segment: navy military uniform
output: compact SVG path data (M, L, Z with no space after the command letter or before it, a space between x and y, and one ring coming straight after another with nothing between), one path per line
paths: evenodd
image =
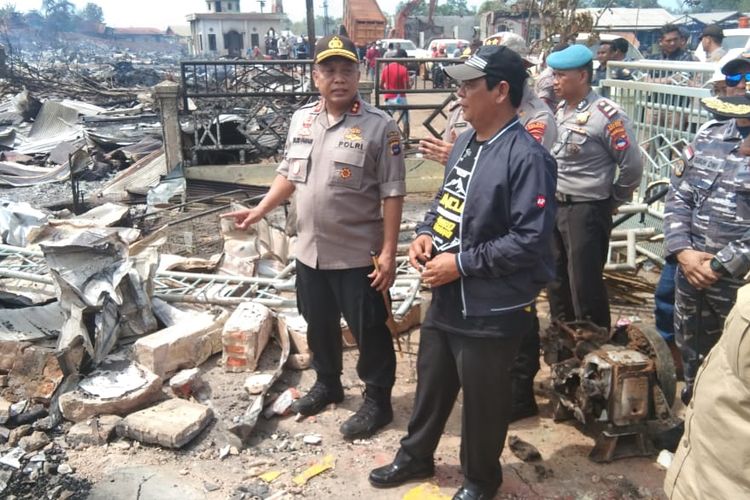
M557 192L558 209L555 233L556 277L547 287L552 317L563 321L588 320L602 327L609 328L611 322L607 291L603 281L603 270L607 257L614 208L630 200L635 189L639 185L642 173L642 161L637 141L629 118L616 103L591 91L571 110L563 100L557 110L558 138L551 151L558 163L558 177ZM589 48L577 45L548 56L548 65L557 70L581 69L593 59Z
M666 202L664 230L667 249L670 254L676 254L685 248L715 254L724 271L720 279L706 289L698 290L689 283L679 268L677 274L675 301L675 336L683 357L686 384L691 387L700 362L698 357L705 355L718 340L727 316L735 301L738 289L743 283L743 278L750 268L750 158L738 155L742 137L734 120L709 122L701 129L692 145L685 150L683 160L673 171L670 190Z

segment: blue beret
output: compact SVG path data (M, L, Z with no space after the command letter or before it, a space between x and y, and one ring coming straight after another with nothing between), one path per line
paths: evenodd
M575 44L561 51L555 52L549 55L546 60L547 65L553 69L558 70L567 70L581 68L593 60L593 54L589 48L583 45Z

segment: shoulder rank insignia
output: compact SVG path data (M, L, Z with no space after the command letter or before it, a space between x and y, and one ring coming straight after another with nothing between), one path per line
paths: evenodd
M350 113L354 114L358 114L361 106L360 102L357 98L352 105L351 110L350 108Z
M610 119L616 115L618 111L616 107L607 101L603 99L599 101L597 106L600 111L608 118Z

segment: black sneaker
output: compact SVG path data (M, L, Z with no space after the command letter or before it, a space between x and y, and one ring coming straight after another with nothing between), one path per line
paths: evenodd
M341 425L340 430L345 439L361 439L370 437L383 427L388 424L393 420L393 413L390 401L390 390L387 391L388 395L387 399L380 397L376 394L370 394L375 391L365 390L364 402L355 414L351 416L348 420Z
M301 398L293 402L291 406L291 410L296 413L306 416L316 415L325 409L329 404L342 402L344 398L343 387L332 388L317 380L312 388Z

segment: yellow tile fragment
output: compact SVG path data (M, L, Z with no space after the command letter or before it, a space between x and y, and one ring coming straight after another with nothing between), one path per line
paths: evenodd
M283 474L283 471L269 471L265 473L264 473L259 476L260 479L268 483L270 483L277 479L279 476Z
M305 484L308 480L317 475L321 474L321 473L334 467L335 461L333 455L326 455L322 460L307 469L292 479L295 485L301 486Z
M440 492L440 488L434 483L423 483L408 491L403 497L403 500L450 500L452 496L445 495Z

